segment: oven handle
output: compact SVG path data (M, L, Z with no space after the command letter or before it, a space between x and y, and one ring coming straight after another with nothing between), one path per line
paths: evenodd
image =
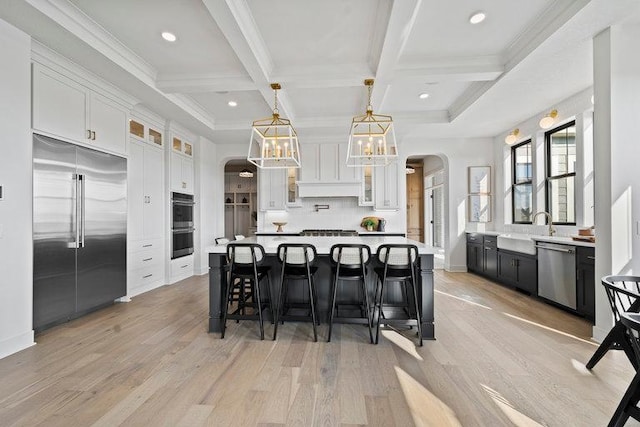
M175 205L184 206L194 206L195 204L195 202L191 201L187 201L176 199L172 199L172 203Z
M174 229L172 230L173 234L184 234L193 232L197 229L193 228L186 228L182 229Z

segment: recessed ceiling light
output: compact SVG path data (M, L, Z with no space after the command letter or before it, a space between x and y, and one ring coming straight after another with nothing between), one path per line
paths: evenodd
M228 104L230 107L235 107L237 106L237 102L235 101L229 101Z
M176 37L173 33L169 32L162 32L162 37L167 41L172 42L176 41Z
M421 93L419 96L420 99L427 99L430 95L427 93Z
M470 16L469 21L472 24L476 24L480 23L484 21L486 17L485 13L481 11L479 11L474 13Z

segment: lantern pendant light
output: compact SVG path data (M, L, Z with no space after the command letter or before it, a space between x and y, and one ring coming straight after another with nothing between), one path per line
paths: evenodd
M348 167L385 166L392 162L397 160L398 156L396 140L394 130L392 117L388 115L384 115L374 114L371 103L371 98L372 88L374 83L374 79L366 79L364 83L368 91L368 102L365 115L359 116L355 116L352 121L348 144L347 157L346 161Z
M279 114L277 92L281 87L279 83L272 83L271 87L274 91L274 106L273 113L271 117L254 121L252 127L248 154L247 160L255 165L259 168L266 169L300 168L300 154L298 138L296 133L289 119L281 118Z

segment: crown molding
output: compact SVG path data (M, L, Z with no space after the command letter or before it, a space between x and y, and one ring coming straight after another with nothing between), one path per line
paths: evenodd
M29 4L81 40L142 81L149 85L154 85L157 71L149 64L133 52L107 31L67 0L24 0Z
M180 94L165 94L165 97L177 106L182 109L208 128L212 130L216 129L215 121L207 111L198 103L188 96Z

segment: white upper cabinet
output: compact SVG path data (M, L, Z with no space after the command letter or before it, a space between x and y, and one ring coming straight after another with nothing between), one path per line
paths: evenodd
M133 241L141 240L158 239L162 238L164 233L164 224L163 171L163 155L162 150L138 141L131 141L128 162L128 197L130 230L129 239Z
M258 192L260 211L278 210L284 210L286 202L286 169L259 169L258 174L258 180L259 190Z
M399 167L398 162L393 162L386 166L382 167L381 166L373 168L374 185L374 210L400 210L399 195Z
M53 70L36 63L33 67L33 121L32 125L34 129L52 136L79 143L83 145L116 154L125 155L126 151L128 110L117 102L86 87Z
M347 147L347 143L313 143L311 144L305 144L301 154L302 168L300 181L309 183L316 182L331 183L360 181L360 178L354 168L347 167L345 159Z
M171 191L190 194L194 194L194 178L193 159L181 155L175 152L171 152Z

